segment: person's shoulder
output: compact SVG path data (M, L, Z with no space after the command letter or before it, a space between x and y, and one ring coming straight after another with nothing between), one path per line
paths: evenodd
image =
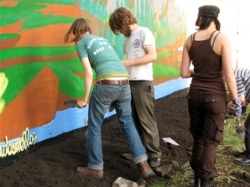
M137 27L140 28L138 29L142 31L140 32L152 32L148 27L142 26Z
M193 40L194 40L194 36L196 32L193 33L189 35L188 36L185 41L185 45L190 46Z
M225 41L223 40L229 40L229 36L225 33L220 31L216 31L214 34L214 38L215 37L219 40Z
M187 38L185 39L188 40L193 41L194 39L194 35L195 37L196 32L192 32L194 33L189 34Z
M231 46L231 41L229 36L225 33L220 31L215 31L217 32L214 32L211 38L212 41L215 41L215 45L223 46L227 46L227 47Z
M144 26L140 26L138 27L144 30L150 30L148 27Z

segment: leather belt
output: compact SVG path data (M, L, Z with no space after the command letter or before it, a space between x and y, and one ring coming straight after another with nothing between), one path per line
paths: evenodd
M102 80L95 83L98 84L114 84L118 85L129 84L129 80L128 79L124 79L122 80Z

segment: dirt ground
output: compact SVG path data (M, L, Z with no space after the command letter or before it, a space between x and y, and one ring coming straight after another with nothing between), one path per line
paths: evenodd
M87 158L85 144L84 132L87 128L79 129L48 141L40 143L27 151L15 157L6 159L0 159L0 187L37 187L41 186L46 187L111 187L112 184L119 176L136 182L141 176L139 171L132 161L124 159L121 155L129 151L128 147L121 132L116 115L105 120L102 131L103 148L104 158L104 179L98 179L80 176L76 171L76 166L87 166ZM157 118L159 131L161 140L161 148L163 153L162 164L167 164L173 161L178 162L180 166L189 161L189 152L192 140L189 130L189 119L187 107L187 100L186 98L187 90L183 90L157 100L155 104L155 113ZM162 139L162 138L169 137L176 141L181 146L172 146L166 143ZM248 186L247 181L240 179L240 186ZM176 166L171 173L181 171L180 167ZM164 178L158 176L159 179L168 180L168 177Z

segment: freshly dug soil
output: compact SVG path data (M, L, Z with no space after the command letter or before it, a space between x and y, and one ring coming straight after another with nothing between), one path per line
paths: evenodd
M0 159L0 187L88 187L111 187L112 184L119 176L136 182L141 176L139 171L132 161L124 159L121 155L130 151L129 150L119 125L116 115L104 120L102 131L102 137L104 160L104 179L98 179L82 176L76 172L77 166L87 166L87 158L85 144L85 133L86 127L60 136L34 146L27 151L16 156L5 159ZM173 169L168 176L163 178L159 176L157 178L167 181L173 172L181 171L180 167L185 163L189 161L190 155L190 150L192 143L192 138L189 132L189 119L186 95L188 90L184 89L163 98L156 100L155 107L155 113L157 118L159 131L161 139L161 147L163 154L162 161L162 165L174 162L178 163ZM238 181L235 186L248 186L249 179L245 179L241 176L234 176ZM164 142L161 138L169 137L176 141L181 146L174 146Z

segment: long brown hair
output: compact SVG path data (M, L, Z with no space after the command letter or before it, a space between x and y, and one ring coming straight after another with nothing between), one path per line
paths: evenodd
M80 40L81 39L81 35L85 33L86 32L92 33L90 32L92 32L90 27L86 20L83 18L79 18L75 20L72 24L70 28L67 33L66 33L64 37L64 41L65 43L72 42L76 42ZM69 42L69 38L72 33L75 37L70 41Z

